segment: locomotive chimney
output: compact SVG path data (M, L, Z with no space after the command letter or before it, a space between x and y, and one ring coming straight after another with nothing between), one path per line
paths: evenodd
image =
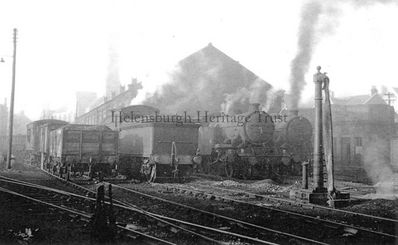
M251 103L249 106L249 113L256 112L260 111L260 103Z

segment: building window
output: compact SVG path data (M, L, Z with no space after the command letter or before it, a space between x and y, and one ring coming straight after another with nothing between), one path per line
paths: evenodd
M355 146L357 146L361 147L362 145L362 138L360 137L355 137Z

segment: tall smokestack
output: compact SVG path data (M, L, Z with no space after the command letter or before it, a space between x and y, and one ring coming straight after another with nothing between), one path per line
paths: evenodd
M304 88L306 83L304 78L310 64L316 41L316 29L319 19L319 17L322 12L322 4L320 1L316 1L312 0L303 5L301 13L298 35L297 48L297 52L294 58L291 62L290 67L290 92L291 97L288 106L289 109L297 109L301 98L302 91Z

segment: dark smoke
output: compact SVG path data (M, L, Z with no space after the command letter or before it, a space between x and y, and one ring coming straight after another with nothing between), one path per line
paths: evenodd
M311 60L314 47L316 39L316 29L320 14L322 13L322 7L320 1L310 1L305 4L302 8L301 19L299 26L298 34L297 53L295 57L291 62L291 71L289 81L290 79L290 90L291 98L289 102L289 109L297 109L299 101L300 100L302 91L306 83L304 77L309 68L309 64Z
M263 102L266 98L266 92L272 87L267 83L260 79L254 74L210 44L208 46L186 58L179 63L175 72L170 75L170 82L162 86L162 88L144 101L144 104L151 105L159 108L162 113L181 113L185 111L195 115L199 111L219 112L226 107L232 112L241 110L247 111L249 102Z
M324 1L310 0L302 6L298 35L297 52L290 65L290 78L289 76L291 100L288 103L288 107L296 110L301 98L302 91L306 84L304 77L308 70L316 44L322 38L333 33L339 24L340 9L339 5L346 3L351 4L356 8L373 6L375 4L384 4L393 3L398 4L398 0L344 0L334 1L328 0ZM322 25L319 24L322 20Z

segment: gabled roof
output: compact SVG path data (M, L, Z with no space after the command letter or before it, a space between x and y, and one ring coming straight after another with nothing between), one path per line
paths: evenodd
M378 94L376 94L372 96L366 101L365 102L364 104L385 104L385 105L387 104L385 100Z
M331 98L331 100L332 104L339 105L359 105L378 104L382 104L386 105L387 104L379 94L375 94L373 95L360 95L343 98Z
M178 63L176 71L171 74L171 81L163 85L160 91L156 92L153 96L147 99L144 103L158 108L164 113L173 113L178 112L197 113L197 111L203 111L216 112L222 110L223 105L228 104L228 110L236 114L238 110L246 111L249 105L249 101L262 103L266 98L266 92L272 88L271 84L262 79L238 62L227 55L210 43L210 44L196 52L183 59ZM248 94L253 91L257 93Z

